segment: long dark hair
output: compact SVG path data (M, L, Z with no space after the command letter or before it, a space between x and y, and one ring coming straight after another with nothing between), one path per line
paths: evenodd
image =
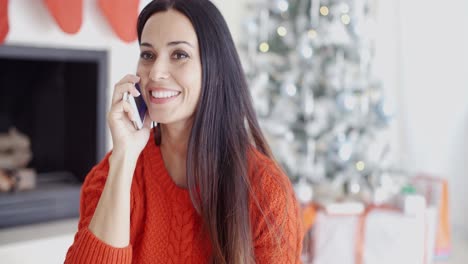
M143 9L138 18L137 29L140 44L141 36L146 21L155 13L172 9L177 10L190 19L198 38L202 68L202 91L195 113L187 150L186 174L190 195L194 206L201 215L211 240L213 263L251 263L254 259L249 210L249 200L250 186L248 174L248 152L253 143L257 150L271 158L271 152L258 125L247 83L236 49L227 25L220 11L209 0L156 0L151 2Z

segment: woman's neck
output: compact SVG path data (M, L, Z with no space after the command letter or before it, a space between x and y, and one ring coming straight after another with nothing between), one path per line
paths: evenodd
M184 123L183 124L177 123L178 124L161 125L161 151L165 165L171 177L176 185L183 188L187 188L186 169L186 162L188 142L191 128L188 124Z

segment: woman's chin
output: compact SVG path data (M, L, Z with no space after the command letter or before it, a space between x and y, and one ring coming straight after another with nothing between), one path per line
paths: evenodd
M160 124L165 124L171 121L166 118L162 117L161 115L157 115L149 113L149 116L152 121L157 123Z

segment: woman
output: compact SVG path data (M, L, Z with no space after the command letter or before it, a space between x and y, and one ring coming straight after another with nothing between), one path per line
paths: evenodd
M299 263L302 244L302 229L298 214L298 207L289 180L272 159L269 148L258 126L244 74L232 39L223 17L214 5L207 0L157 0L148 4L139 15L137 28L141 52L136 75L128 75L116 84L108 119L113 141L113 150L87 176L82 188L79 226L74 241L67 254L65 263ZM136 115L122 98L125 92L139 96L134 83L141 85L141 95L149 107L143 130L136 130L131 121ZM155 129L150 129L151 119L159 124Z

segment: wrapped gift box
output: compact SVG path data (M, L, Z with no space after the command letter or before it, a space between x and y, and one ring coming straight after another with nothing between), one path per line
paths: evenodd
M324 264L405 264L432 263L432 254L434 246L435 227L437 212L436 208L429 206L418 214L407 215L400 209L388 206L375 207L371 206L367 207L361 212L354 211L359 207L354 206L352 213L340 212L336 210L328 210L324 207L318 207L313 226L305 236L310 240L304 246L310 250L309 255L305 251L303 263Z

